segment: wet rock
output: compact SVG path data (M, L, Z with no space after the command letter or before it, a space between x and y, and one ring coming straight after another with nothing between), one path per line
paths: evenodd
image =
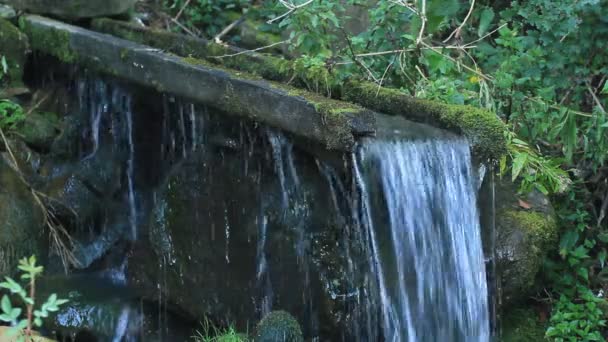
M96 1L88 0L3 0L1 1L17 9L37 14L46 14L66 19L75 20L83 18L87 18L118 15L126 13L132 8L137 0L107 0L103 1L95 0Z
M21 180L17 173L8 165L4 159L0 158L0 221L2 225L0 232L0 276L11 275L16 270L15 266L19 259L27 256L36 255L41 256L45 255L44 243L45 237L43 233L44 227L43 215L41 210L37 205L29 189Z
M27 36L20 31L17 27L7 20L0 18L0 58L4 57L7 68L6 73L0 65L0 88L23 88L23 83L22 79L27 56L30 51L29 44ZM0 90L0 93L4 92Z
M53 142L59 133L59 119L54 113L42 113L34 112L27 115L23 123L21 123L18 129L18 132L24 141L29 145L38 150L49 151Z
M42 188L42 192L46 194L51 199L49 203L55 210L58 216L64 218L76 218L81 222L93 217L98 210L98 206L99 198L80 178L76 173L68 173L58 176L52 179Z
M266 315L258 324L256 328L255 342L273 342L277 341L292 342L304 342L301 329L299 324L295 318L287 312L283 311L273 311Z
M536 191L524 196L517 196L517 185L506 179L496 180L496 264L499 277L499 287L501 294L502 304L508 306L528 296L533 288L544 257L549 250L554 247L557 240L557 228L555 214L547 197Z

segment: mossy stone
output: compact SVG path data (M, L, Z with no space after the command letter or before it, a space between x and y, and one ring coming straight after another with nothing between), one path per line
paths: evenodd
M16 270L16 265L19 259L36 254L41 257L41 242L44 236L44 224L42 211L37 205L33 196L28 187L24 184L19 176L4 160L0 158L0 221L2 225L0 232L0 277L12 275Z
M517 185L506 179L496 181L496 208L496 264L499 275L499 287L501 288L502 302L506 308L528 297L536 285L537 274L540 270L545 256L551 248L556 248L558 228L555 214L547 198L540 193L536 192L523 196L517 194Z
M265 316L257 325L255 339L256 342L302 342L304 341L301 329L299 324L295 318L292 315L285 311L272 311Z
M27 115L27 116L24 122L19 125L17 132L28 145L40 150L49 151L55 139L59 133L58 127L60 125L58 117L53 113L42 113L34 112Z
M20 87L24 85L22 79L27 56L30 51L28 37L20 31L17 27L7 20L0 18L0 59L4 58L6 62L7 70L5 74L2 66L0 66L0 88L5 87Z

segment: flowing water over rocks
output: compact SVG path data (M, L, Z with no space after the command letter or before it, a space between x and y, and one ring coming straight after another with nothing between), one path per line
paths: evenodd
M253 331L255 323L272 310L285 310L296 317L307 339L326 341L488 341L490 336L485 269L476 199L476 180L467 142L426 127L433 134L425 139L416 138L364 141L354 155L326 151L321 147L256 123L238 120L213 108L79 71L62 85L74 93L64 120L64 130L51 149L52 160L43 164L41 173L69 209L63 215L77 241L75 253L82 265L66 279L82 284L98 283L103 288L117 290L89 293L83 290L73 293L74 303L56 317L57 329L69 335L85 329L105 340L144 341L176 341L205 317L219 324L234 324L239 331ZM420 125L412 124L403 130L420 131Z
M429 140L424 141L389 142L375 141L364 144L359 154L363 181L361 185L362 209L362 222L370 234L373 271L378 277L384 339L391 341L490 341L486 277L474 181L468 144L462 140Z

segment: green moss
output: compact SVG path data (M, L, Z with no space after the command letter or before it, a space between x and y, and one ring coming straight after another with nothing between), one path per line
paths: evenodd
M343 84L324 68L312 69L298 66L296 63L280 58L251 53L246 53L228 57L218 57L232 54L236 51L228 47L199 39L164 31L158 31L141 28L131 24L107 19L98 19L93 21L93 27L101 31L144 44L150 45L183 56L190 56L208 61L211 67L221 66L238 70L270 80L281 82L288 82L298 87L312 90L339 98L385 114L404 116L410 120L423 122L458 132L466 136L471 143L475 154L482 159L499 159L506 151L506 142L503 135L506 127L494 114L477 108L466 106L450 105L412 98L395 89L379 88L371 82L349 82ZM331 115L354 112L349 109L336 109L316 104L319 110ZM311 103L322 102L307 98Z
M512 294L517 294L522 295L529 292L535 287L537 274L541 268L544 256L548 250L554 246L557 240L557 225L554 216L540 212L509 209L498 211L497 216L503 229L517 229L510 235L522 236L518 246L511 246L511 248L517 248L516 267L517 274L509 275L516 278L509 279L510 288L507 290Z
M511 210L505 210L502 214L507 219L513 220L518 226L526 229L529 235L533 240L537 246L542 247L552 243L556 240L557 234L557 225L554 217L540 212L533 211Z
M25 35L15 26L7 20L0 18L0 56L5 58L8 68L6 76L3 72L2 68L0 68L0 87L3 86L17 87L22 86L22 79L27 55L29 51L29 43L26 35Z
M539 342L545 340L545 325L539 321L537 313L532 309L513 309L507 313L501 323L502 325L502 335L500 339L501 342Z
M43 51L56 57L60 60L67 63L72 63L76 61L78 56L71 47L70 42L70 34L66 31L50 28L42 28L29 23L22 17L20 21L21 29L27 34L30 39L32 48L35 50Z
M296 319L286 311L272 311L263 318L258 324L256 328L255 342L274 342L278 341L289 342L303 342L304 340L300 326Z
M396 89L380 88L374 83L356 81L347 83L344 87L344 99L355 102L373 110L392 115L400 115L415 121L419 121L451 130L455 130L468 138L476 155L483 159L499 159L506 151L506 142L504 137L505 125L492 113L471 106L450 105L437 102L419 99L409 96Z

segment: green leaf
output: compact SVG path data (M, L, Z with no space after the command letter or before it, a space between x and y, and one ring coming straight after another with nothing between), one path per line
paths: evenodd
M2 296L2 300L0 302L3 313L10 315L10 314L12 311L12 306L10 300L7 295Z
M7 62L5 56L2 56L1 60L0 61L0 65L1 63L3 73L6 74L8 73L8 67Z
M608 94L608 82L605 82L601 91L601 94Z
M513 161L512 174L512 181L515 181L518 177L524 166L527 160L528 154L524 153L518 153L516 157L515 157Z
M587 268L578 268L577 270L577 274L587 281L588 281L588 272Z
M606 249L601 249L603 250L598 253L598 259L600 262L601 267L604 268L605 264L606 258L608 255Z
M491 23L495 16L495 14L492 8L487 7L482 11L480 16L478 32L478 36L481 37L486 33Z

